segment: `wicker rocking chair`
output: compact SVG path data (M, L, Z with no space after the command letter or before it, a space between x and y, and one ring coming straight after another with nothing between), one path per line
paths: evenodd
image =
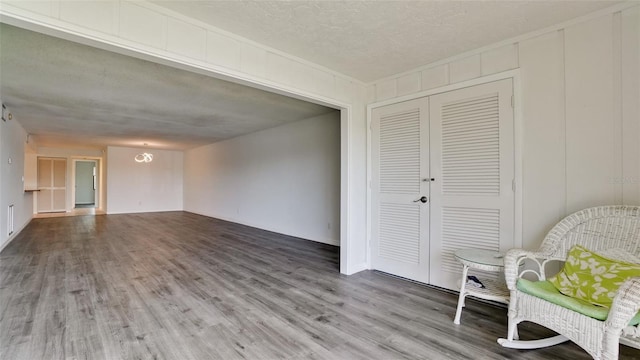
M518 289L517 283L519 278L527 272L535 273L539 280L546 280L545 265L553 261L564 261L573 245L581 245L595 252L615 249L619 249L618 254L630 254L636 257L640 256L640 207L630 206L604 206L586 209L575 213L563 219L548 233L537 251L527 251L520 249L513 249L507 252L505 259L505 278L510 292L508 337L497 341L504 347L520 349L531 349L551 346L570 340L580 346L595 359L618 359L619 343L640 349L640 329L638 325L630 326L630 322L640 309L640 277L634 277L627 280L620 287L605 320L598 320L526 293ZM546 327L560 334L547 339L526 341L518 340L517 325L523 321L530 321ZM519 267L526 259L537 265L538 269L519 272ZM629 256L620 257L616 259L629 262Z

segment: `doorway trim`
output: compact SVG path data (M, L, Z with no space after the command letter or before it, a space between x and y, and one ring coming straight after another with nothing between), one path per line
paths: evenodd
M366 84L333 71L328 71L347 83L348 94L344 100L335 99L307 90L303 90L293 85L225 67L188 58L160 49L120 38L111 34L102 33L55 18L49 15L38 14L34 17L32 12L8 4L0 12L0 17L7 24L125 55L169 66L298 99L340 110L341 114L341 126L340 237L340 273L348 275L367 269L366 239L363 235L366 230L366 221L362 213L367 206L362 189L367 164L361 161L366 154L363 134L354 122L365 119L365 106L367 102L364 95ZM107 201L103 190L102 206ZM307 62L296 57L296 61ZM313 68L319 65L309 63ZM274 48L270 52L279 53Z
M373 249L371 245L372 229L372 117L372 110L376 108L438 94L505 79L512 79L513 83L514 139L514 163L515 174L514 185L515 189L514 200L514 247L522 247L523 229L523 211L522 206L523 202L522 179L522 155L523 123L521 107L521 81L520 68L506 71L424 91L378 102L368 104L366 110L367 136L367 193L366 198L367 202L366 219L366 258L367 268L371 270L371 253Z
M78 161L93 162L96 164L96 173L97 171L96 180L97 182L95 198L95 211L103 211L104 203L104 198L103 194L104 186L104 181L105 177L103 173L103 162L101 157L95 157L83 156L81 157L71 157L71 161L72 165L71 172L70 187L73 191L71 193L71 210L75 209L76 193L75 195L76 183L76 164Z

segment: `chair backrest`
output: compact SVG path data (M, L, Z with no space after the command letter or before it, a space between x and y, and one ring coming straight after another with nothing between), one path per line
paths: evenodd
M552 228L546 236L539 250L549 257L559 259L566 259L567 252L575 245L581 245L593 251L599 251L615 249L621 249L633 255L640 256L640 206L601 206L581 210L566 217Z

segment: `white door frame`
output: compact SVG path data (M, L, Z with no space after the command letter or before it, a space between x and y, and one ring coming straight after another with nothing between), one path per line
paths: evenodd
M521 91L520 69L515 69L499 73L441 87L374 103L367 105L366 115L367 125L367 212L366 217L367 267L371 269L371 258L373 249L371 245L372 227L372 158L372 109L424 97L496 81L511 78L513 82L514 109L514 154L515 164L514 225L514 247L522 247L522 137L522 130Z
M72 157L71 181L70 186L72 190L71 201L72 208L75 208L76 200L76 168L77 162L92 162L95 164L96 172L96 186L94 198L94 202L96 210L103 208L100 200L102 192L101 190L102 186L101 175L101 157L84 157L78 158Z

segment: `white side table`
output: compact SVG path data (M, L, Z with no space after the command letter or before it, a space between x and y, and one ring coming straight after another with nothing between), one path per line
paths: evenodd
M462 309L465 304L465 297L469 295L480 298L504 303L508 303L510 298L510 294L504 283L489 279L480 279L485 288L470 287L466 286L469 268L493 272L502 272L504 268L504 262L503 255L497 252L487 250L471 249L462 249L455 251L454 255L463 265L462 277L461 282L459 299L454 324L460 324L460 320Z

